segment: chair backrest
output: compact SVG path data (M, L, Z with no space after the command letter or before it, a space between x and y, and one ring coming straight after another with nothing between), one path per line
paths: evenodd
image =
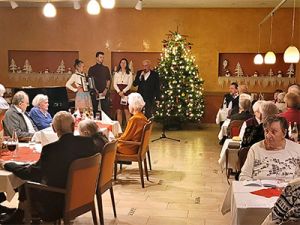
M239 136L240 130L242 126L242 124L245 122L242 120L232 120L229 125L228 127L229 129L229 137L238 136Z
M239 164L240 167L240 171L243 166L246 160L248 152L250 148L251 147L245 147L241 148L238 152Z
M102 153L101 165L100 169L100 173L98 183L98 190L102 191L101 192L106 190L106 188L104 186L110 183L112 179L114 164L117 148L117 140L113 140L115 141L110 142L105 145L103 150Z
M67 192L65 200L65 214L68 214L68 217L73 218L84 213L88 210L86 206L93 203L94 197L96 193L96 189L99 175L101 155L98 153L93 156L85 158L81 158L73 161L69 169L68 178L66 189Z
M138 154L141 159L145 159L144 158L148 149L149 141L150 143L150 138L152 130L152 123L151 121L147 123L146 123L143 129L143 131L141 139L141 143Z

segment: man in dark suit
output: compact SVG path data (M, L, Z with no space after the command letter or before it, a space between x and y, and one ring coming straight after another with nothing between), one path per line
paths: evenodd
M63 111L56 113L53 119L53 128L60 139L43 147L40 158L37 163L30 165L19 165L15 163L7 163L3 165L5 169L12 172L21 179L44 183L44 184L60 188L65 188L69 168L72 162L77 159L91 156L97 153L97 151L92 139L88 137L75 136L73 135L74 127L74 120L70 113ZM60 194L40 191L36 191L32 196L33 207L38 213L41 218L46 221L52 221L62 217L64 206L64 196ZM24 212L22 212L22 204L26 198L24 191L25 190L21 188L19 196L20 203L16 215L14 215L2 224L19 224L23 218L20 214L24 216Z
M159 78L158 74L154 71L150 69L151 65L151 64L150 60L144 60L142 64L143 64L144 69L137 72L137 74L133 83L134 86L138 86L138 88L137 92L141 94L146 104L145 105L145 115L148 119L152 117L155 104L156 101L159 101L160 97L160 85Z
M229 93L224 95L224 99L221 108L223 108L226 104L226 108L231 108L230 115L231 115L235 114L239 112L239 99L238 84L236 82L232 82L229 88Z
M12 100L12 104L11 106L6 112L4 120L3 119L5 132L6 133L12 137L13 131L16 131L19 140L22 141L27 141L31 139L31 138L38 129L37 128L26 111L27 108L29 104L29 99L28 95L24 92L23 91L19 91L13 96Z

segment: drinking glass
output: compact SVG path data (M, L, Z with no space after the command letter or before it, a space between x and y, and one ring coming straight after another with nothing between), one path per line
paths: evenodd
M101 119L100 114L100 112L96 112L95 119L96 120L100 120Z

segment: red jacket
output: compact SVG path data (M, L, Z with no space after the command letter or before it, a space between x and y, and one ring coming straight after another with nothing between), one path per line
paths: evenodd
M279 116L286 118L287 121L293 123L293 122L297 122L298 126L300 123L300 110L291 108L286 108L288 109L284 112L279 114Z

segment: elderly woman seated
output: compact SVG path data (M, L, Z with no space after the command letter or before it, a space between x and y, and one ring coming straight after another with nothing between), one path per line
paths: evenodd
M300 145L285 138L287 131L288 126L287 122L284 118L277 116L271 116L266 119L263 125L264 131L265 139L253 145L250 149L248 153L246 161L242 167L239 179L241 180L264 179L275 179L279 176L282 177L291 178L293 177L300 162Z
M119 143L118 141L117 152L128 155L131 155L136 154L138 150L138 146L130 144L122 143L122 141L134 141L138 142L141 140L143 129L145 125L148 121L144 114L141 112L143 108L145 105L145 103L142 97L139 93L132 93L128 95L129 112L134 115L129 119L128 123L124 132L119 139L120 141Z
M35 96L32 102L33 107L30 111L29 114L35 125L37 126L38 130L41 130L51 126L52 121L52 118L50 114L48 112L48 108L49 104L48 101L48 97L47 95L39 94Z
M239 136L242 140L246 129L247 128L257 126L261 123L261 117L260 106L265 102L262 100L258 100L253 104L252 108L254 115L255 116L245 121L242 126L240 132Z
M275 104L277 107L280 113L285 112L287 107L286 106L285 99L284 101L286 93L284 92L282 92L278 94L277 97L277 102L276 100Z
M244 147L249 147L254 144L264 139L264 135L263 122L267 117L272 116L278 114L278 109L273 101L257 101L257 104L255 103L253 108L255 116L254 118L250 118L250 119L246 121L246 125L244 133L240 133L240 136L242 140L242 142L241 146Z
M277 200L271 212L262 224L262 225L266 225L287 224L285 223L290 221L292 222L288 224L293 224L295 225L300 223L300 178L295 178L297 179L292 180L284 190L280 196Z
M102 153L103 148L104 146L108 141L108 140L105 135L104 135L100 132L98 127L96 123L92 120L90 120L86 119L79 122L78 127L79 132L80 136L85 136L94 138L93 139L93 141L100 153Z
M236 120L244 120L244 121L252 117L253 116L250 112L251 106L251 96L247 94L241 94L239 97L239 113L238 113L231 115L231 121Z
M279 115L287 119L287 121L292 123L296 122L299 126L300 122L300 109L298 109L298 108L300 104L300 95L296 95L298 94L291 92L286 94L284 99L286 103L287 107L287 110Z

